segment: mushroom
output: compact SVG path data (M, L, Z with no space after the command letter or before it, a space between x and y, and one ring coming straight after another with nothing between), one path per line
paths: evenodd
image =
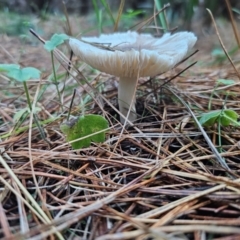
M131 122L137 119L135 104L135 91L139 77L153 77L171 69L185 57L189 49L193 47L197 39L193 33L189 32L179 32L174 34L166 33L160 38L156 38L149 34L140 34L136 32L129 31L125 33L102 34L98 37L84 37L79 40L72 38L69 39L69 45L76 56L80 58L80 60L88 64L92 67L106 73L120 77L118 89L118 100L120 112L126 117L130 106L132 106L128 118ZM121 122L124 123L125 119L121 117Z

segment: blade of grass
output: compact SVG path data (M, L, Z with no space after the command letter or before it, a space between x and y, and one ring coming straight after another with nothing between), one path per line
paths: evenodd
M167 22L165 18L164 11L162 12L160 12L158 16L159 16L159 18L161 26L162 27L164 32L167 32ZM155 0L155 3L157 11L159 11L164 8L162 6L161 0Z
M107 0L101 0L101 2L105 8L107 12L110 17L110 18L112 22L114 26L115 24L115 20L112 14L112 12L109 5L106 1Z
M51 51L51 59L53 71L53 81L56 87L57 92L59 100L59 101L61 104L61 109L63 112L63 106L61 102L61 95L58 87L58 83L57 79L55 66L54 61L53 51Z
M103 33L102 32L102 11L103 10L99 9L99 7L96 0L92 0L93 5L95 13L97 20L99 34Z
M144 26L148 24L152 21L153 21L156 16L170 6L170 4L166 4L164 7L152 15L152 16L145 20L136 24L129 28L129 29L133 29L133 28L138 26L137 31L141 30Z
M24 132L28 130L30 128L27 126L22 126L24 127L20 127L15 129L15 128L9 132L3 135L0 135L0 138L3 138L4 139L11 136L12 134L19 135L19 134ZM38 120L41 125L43 125L51 123L55 121L56 120L58 119L56 118L52 118L42 121L40 121ZM33 124L33 128L37 126L37 124Z

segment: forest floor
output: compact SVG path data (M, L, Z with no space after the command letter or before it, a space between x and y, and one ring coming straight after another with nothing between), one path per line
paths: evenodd
M53 69L50 53L45 50L42 43L27 31L19 36L8 35L4 30L0 37L0 54L1 64L14 63L26 67L35 67L42 72L40 79L29 80L27 84L31 100L38 110L37 115L43 133L39 130L31 114L26 110L28 106L23 85L0 73L0 136L1 140L0 193L0 237L6 239L95 239L99 240L112 239L212 239L216 240L231 239L240 239L240 130L238 121L240 112L240 58L239 49L230 23L222 22L218 27L223 42L232 59L233 65L223 52L214 28L208 32L202 33L194 49L199 51L174 69L153 79L140 78L137 94L137 112L140 119L132 126L122 127L117 112L117 78L97 71L79 63L74 56L72 61L80 66L80 71L90 82L76 81L76 70L72 75L68 75L65 68L54 59L60 97L53 81ZM73 104L72 114L76 116L83 114L99 114L108 119L109 125L105 143L92 143L89 147L73 151L58 127L66 119L74 89L78 89ZM38 22L37 18L33 19L35 31L47 41L55 33L63 33L66 25L61 19L50 16L48 20ZM88 18L69 17L73 36L83 32L94 27L94 21ZM194 116L199 120L202 116L206 116L204 128L195 123ZM96 88L106 101L88 93L94 93ZM59 48L69 58L70 54L66 47ZM198 62L179 75L177 74L196 61ZM91 31L92 35L97 34L96 29Z

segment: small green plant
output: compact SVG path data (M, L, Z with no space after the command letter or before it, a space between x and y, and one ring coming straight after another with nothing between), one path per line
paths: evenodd
M50 40L45 42L44 47L47 51L52 52L55 48L63 43L64 43L65 40L69 39L69 36L65 34L54 34L51 38Z
M60 127L61 131L65 134L68 142L80 139L80 140L71 143L72 148L75 149L80 149L85 147L89 147L92 141L93 142L100 143L105 141L105 136L106 130L108 127L108 121L103 117L99 115L90 114L88 115L84 115L77 118L75 118L71 120L66 123L63 123Z
M199 121L202 125L208 127L212 126L216 123L217 123L221 126L228 126L231 124L238 126L240 126L239 125L238 121L237 123L238 115L234 110L224 109L220 109L222 110L216 110L201 114ZM210 100L208 106L209 111L211 108L212 99L214 94L217 90L217 88L221 85L229 86L234 84L235 82L234 80L228 79L218 79L210 97Z
M30 111L32 111L32 106L26 82L27 81L30 79L33 79L40 78L41 73L38 69L31 67L21 68L19 65L15 64L0 64L0 72L4 72L6 76L7 76L16 81L21 82L23 83L24 89L26 94L29 107Z
M0 70L1 72L5 72L7 76L19 82L23 82L23 83L30 79L35 78L39 78L41 73L38 69L31 67L21 68L19 65L15 64L0 64Z
M30 97L28 89L27 84L26 82L31 79L39 79L41 74L41 73L38 69L31 67L21 68L19 65L15 64L0 64L0 72L3 72L5 75L14 80L23 83L24 88L27 99L28 104L28 108L22 109L18 112L15 114L14 119L17 121L21 118L25 119L28 115L29 113L33 112L33 116L36 123L40 131L42 138L45 139L45 135L44 132L41 127L37 118L37 115L35 114L38 110L37 108L33 108Z
M69 39L69 36L65 34L54 34L49 41L46 41L44 45L44 48L51 53L51 59L53 71L53 80L56 87L57 92L58 94L59 102L61 102L61 98L60 91L59 91L57 78L55 66L54 62L53 51L55 48L63 43L64 43L65 40Z
M217 123L225 127L231 125L240 126L240 124L237 120L239 116L234 110L226 109L222 109L224 110L217 110L206 113L201 114L199 121L202 125L208 127L212 126Z
M217 110L206 113L204 113L200 116L199 121L200 124L206 127L210 127L216 124L217 124L218 134L218 138L219 146L218 148L220 152L221 152L225 151L222 148L222 140L221 127L226 127L231 125L239 127L240 125L240 124L237 120L239 116L234 110L226 109L222 109L224 110Z
M101 116L92 114L88 115L83 114L81 117L75 118L61 125L60 128L64 134L66 134L67 141L70 142L76 140L80 138L80 140L71 143L72 149L79 149L90 146L91 142L103 142L105 139L105 134L106 130L103 130L108 128L108 123L106 119ZM46 41L44 47L47 51L51 52L55 84L57 85L57 81L56 76L53 59L53 50L62 43L70 37L65 34L54 34L49 41ZM59 95L60 98L60 92Z
M218 79L214 88L211 94L210 99L208 106L209 112L205 113L202 113L198 119L200 124L205 127L211 127L217 124L218 132L219 152L223 152L222 146L221 127L227 127L231 125L236 126L240 126L240 123L237 121L239 116L234 110L226 109L217 110L211 111L211 108L213 96L218 89L217 88L222 85L228 86L232 85L236 82L235 81L230 79ZM230 94L224 92L224 94L226 97Z

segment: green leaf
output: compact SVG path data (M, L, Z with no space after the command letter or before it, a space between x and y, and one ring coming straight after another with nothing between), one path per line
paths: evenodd
M10 77L16 80L21 82L26 81L30 79L36 78L40 78L40 76L41 72L37 69L32 67L28 67L21 69L17 69L9 72L8 75Z
M25 67L27 68L19 69L14 69L8 72L7 76L16 80L20 82L22 82L26 81L30 79L36 78L40 78L40 76L41 72L37 69L32 67Z
M229 85L235 84L235 81L234 80L226 79L218 79L217 82L218 84Z
M20 66L16 64L0 64L0 71L4 72L8 72L13 70L20 69Z
M32 67L28 67L24 68L21 69L19 65L13 64L0 64L0 71L6 72L6 75L11 78L21 82L26 81L33 78L40 78L40 76L41 72L37 69Z
M224 111L224 115L225 115L234 120L235 122L237 120L239 116L234 110L227 109L225 110Z
M105 8L113 24L114 26L115 24L115 20L113 16L112 12L108 3L106 0L101 0L101 2Z
M199 120L200 123L204 126L211 126L218 122L223 126L229 126L230 124L239 125L237 121L237 120L239 116L234 110L226 109L225 110L221 110L211 111L212 112L202 114Z
M46 41L45 45L44 43L44 48L48 51L50 52L54 50L58 45L62 44L65 40L70 39L68 38L70 37L65 34L54 34L49 41Z
M220 119L220 124L223 126L229 126L231 124L235 123L237 120L239 116L236 112L232 110L227 109L225 110L224 110Z
M77 141L73 143L71 143L73 149L80 149L85 147L89 147L92 141L98 143L106 141L105 140L105 135L106 131L102 131L103 130L108 128L108 122L106 119L99 115L89 114L90 115L81 116L61 125L60 128L63 133L66 134L66 138L68 142L81 138L86 137L86 138ZM98 132L101 131L103 132L99 133L95 133ZM95 134L91 136L89 136L91 134Z
M215 110L217 111L212 111L207 113L203 113L200 118L199 121L201 125L206 126L210 126L214 125L220 115L222 110Z

